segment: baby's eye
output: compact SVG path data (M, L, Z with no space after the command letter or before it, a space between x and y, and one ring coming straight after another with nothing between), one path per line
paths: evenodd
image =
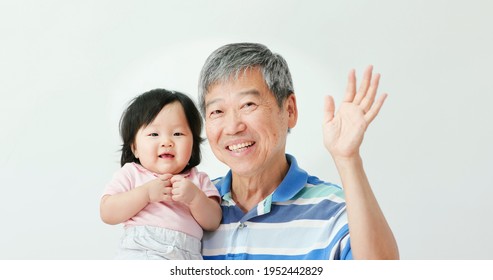
M158 133L152 133L148 134L148 136L155 137L159 136Z
M182 136L185 134L180 132L176 132L172 135L175 136Z

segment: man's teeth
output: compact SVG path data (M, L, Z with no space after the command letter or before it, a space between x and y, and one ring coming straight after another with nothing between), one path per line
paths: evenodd
M253 146L253 142L247 142L245 143L244 143L228 146L228 149L231 151L239 150L240 149L251 146L252 144Z

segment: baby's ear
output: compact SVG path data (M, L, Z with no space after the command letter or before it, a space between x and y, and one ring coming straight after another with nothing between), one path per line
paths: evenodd
M138 151L135 149L135 145L132 144L131 147L132 152L134 155L134 157L138 159L139 158Z

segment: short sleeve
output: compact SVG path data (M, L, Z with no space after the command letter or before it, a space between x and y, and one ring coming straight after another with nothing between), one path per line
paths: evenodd
M103 192L102 196L107 195L112 195L120 193L126 192L134 188L134 180L131 178L134 178L133 166L131 163L127 163L121 168L115 172L110 182L107 183Z
M340 259L343 260L353 260L352 252L350 242L350 238L348 234L346 237L347 238L347 242L345 246L344 246L342 251L341 252Z
M196 174L194 174L197 181L197 185L208 197L212 197L216 196L216 197L220 198L220 194L219 194L218 190L212 182L207 174L199 171L194 168L195 169L191 172Z

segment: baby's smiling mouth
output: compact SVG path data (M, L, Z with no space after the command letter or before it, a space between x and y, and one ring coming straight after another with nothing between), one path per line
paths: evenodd
M158 156L160 158L174 158L174 155L169 153L164 153Z

